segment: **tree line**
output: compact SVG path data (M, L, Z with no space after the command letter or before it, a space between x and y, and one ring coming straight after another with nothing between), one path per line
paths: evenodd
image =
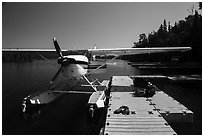
M160 25L159 29L148 34L148 36L147 37L145 33L140 34L139 36L139 40L138 42L134 42L134 44L133 48L155 47L192 47L192 50L184 57L189 61L203 62L202 61L202 15L198 13L198 11L192 8L190 14L184 19L186 20L181 20L177 22L172 26L170 22L167 22L165 18L162 25ZM199 3L199 10L203 9L202 8L202 3Z

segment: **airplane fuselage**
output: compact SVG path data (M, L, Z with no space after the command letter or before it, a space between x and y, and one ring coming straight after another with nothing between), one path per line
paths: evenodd
M88 58L86 56L80 55L70 55L68 56L64 56L65 59L73 59L76 61L73 63L67 64L63 66L60 73L57 77L53 82L51 86L51 89L54 90L75 90L74 86L75 87L79 84L82 79L83 81L83 75L84 75L88 72L86 71L88 70L81 66L84 65L88 66Z

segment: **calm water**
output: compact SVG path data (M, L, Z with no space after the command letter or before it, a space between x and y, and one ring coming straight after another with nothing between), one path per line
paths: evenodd
M90 94L70 94L64 96L52 103L43 107L42 112L41 118L35 121L29 122L24 120L21 115L20 110L23 98L34 92L46 90L49 86L49 82L59 67L53 59L52 64L50 64L45 61L41 61L37 60L39 61L20 63L3 63L2 68L2 128L3 134L87 134L91 133L88 131L90 128L84 120L86 116L85 110ZM190 108L195 114L195 121L193 125L192 131L190 133L185 131L177 131L182 134L201 134L201 129L202 121L201 123L202 113L201 107L202 101L201 94L202 86L201 84L195 85L195 84L189 87L186 85L181 85L169 83L169 81L152 79L154 80L150 80L157 85L162 89L167 91L171 96L175 97L182 103L186 106ZM124 61L120 61L116 60L111 63L108 63L107 69L101 69L93 74L92 76L100 80L107 79L114 75L132 75L145 74L145 72L142 72L137 69L130 66ZM171 90L167 90L170 88Z

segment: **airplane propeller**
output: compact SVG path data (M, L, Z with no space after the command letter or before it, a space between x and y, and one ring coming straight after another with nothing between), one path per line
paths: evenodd
M62 65L60 68L54 76L51 81L52 84L53 82L57 77L61 71L62 67Z
M54 48L55 46L56 51L59 56L58 61L57 59L58 64L61 64L61 66L59 70L57 72L52 79L51 83L55 80L60 73L62 69L62 67L67 66L70 64L74 64L76 61L77 60L70 58L65 57L67 56L63 56L61 49L56 39L57 38L53 38Z
M57 38L53 38L53 40L54 46L59 56L59 57L63 58L62 52L60 47L56 39Z

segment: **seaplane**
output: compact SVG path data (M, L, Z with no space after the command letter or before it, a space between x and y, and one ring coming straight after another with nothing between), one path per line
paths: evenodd
M34 119L37 115L33 115L33 110L37 108L37 106L42 105L48 104L65 94L75 93L86 94L91 94L88 104L91 117L94 113L94 110L98 108L102 108L106 106L106 100L110 97L106 92L109 82L105 81L101 82L96 79L94 81L90 81L87 76L89 76L102 67L108 62L110 62L123 55L146 54L154 53L173 52L182 52L191 50L191 47L175 47L141 48L123 48L101 49L88 49L87 51L92 57L96 55L115 55L112 59L106 61L101 65L91 71L88 71L86 66L89 65L90 61L86 55L63 55L63 51L60 47L56 38L53 38L54 49L49 50L47 49L42 50L32 49L20 49L17 51L31 52L29 51L40 53L41 51L46 52L53 51L55 50L58 55L57 63L61 66L59 69L51 80L49 89L46 91L34 93L28 96L23 99L22 107L22 111L24 115L25 119ZM3 50L4 51L12 51L11 49ZM36 113L41 113L38 109ZM41 57L46 58L41 55Z

